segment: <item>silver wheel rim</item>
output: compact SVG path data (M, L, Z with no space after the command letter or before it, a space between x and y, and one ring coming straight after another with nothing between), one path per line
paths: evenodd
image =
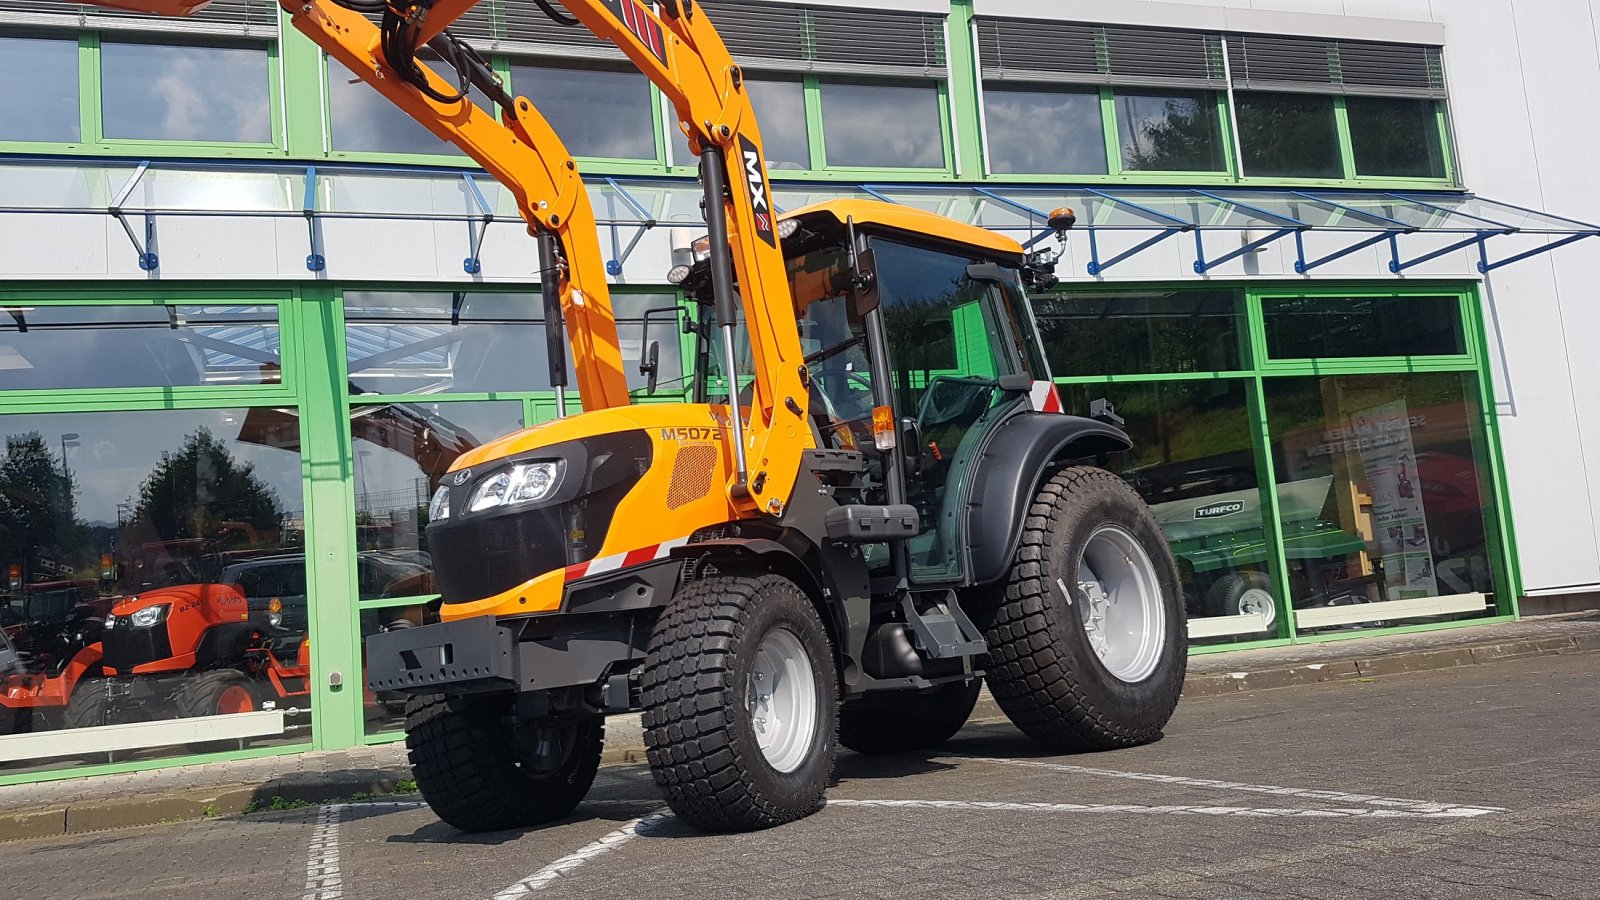
M1268 590L1257 588L1253 588L1245 591L1240 597L1238 603L1238 609L1241 614L1254 614L1262 616L1264 623L1264 629L1269 628L1275 623L1276 613L1275 601Z
M765 634L757 648L747 681L746 704L757 743L769 765L781 773L793 772L803 764L809 755L817 727L818 700L813 669L808 655L799 637L786 626L777 626Z
M1166 625L1159 578L1150 557L1130 532L1119 526L1106 523L1092 532L1085 544L1079 567L1080 614L1088 641L1105 669L1121 682L1136 683L1150 676L1159 662L1165 641Z

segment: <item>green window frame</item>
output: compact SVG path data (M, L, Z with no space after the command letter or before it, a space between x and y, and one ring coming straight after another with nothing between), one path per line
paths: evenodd
M126 139L105 137L103 125L101 38L122 40L124 33L87 30L68 32L58 29L26 30L6 30L0 36L56 38L67 39L76 36L78 47L78 90L80 125L79 141L71 142L0 141L0 153L130 157L157 156L216 159L274 159L288 157L284 120L283 73L279 40L269 38L203 37L181 33L156 32L127 34L125 38L145 43L159 43L206 47L246 47L266 50L272 140L268 143Z
M293 402L299 393L298 377L304 360L290 291L282 289L202 289L183 284L160 290L145 288L129 290L86 291L81 288L0 291L0 312L6 307L147 307L162 308L172 306L269 306L276 311L280 344L280 383L249 385L192 385L172 387L154 386L31 390L0 390L0 406L10 402L59 404L64 408L74 408L112 401L167 401L175 403L224 401L234 403L246 400L253 402Z
M1099 86L1100 122L1107 169L1105 174L1060 174L994 173L991 168L988 134L988 117L983 107L985 95L992 85L979 81L977 98L979 120L982 124L983 179L992 182L1017 183L1058 183L1065 179L1086 184L1132 183L1151 185L1183 185L1220 186L1235 183L1237 167L1232 136L1232 113L1225 92L1208 89L1169 89L1182 92L1210 94L1215 110L1222 167L1213 171L1140 170L1125 168L1121 152L1122 141L1116 108L1117 87ZM1017 83L1014 88L1047 92L1052 88L1070 90L1094 86L1066 82L1041 84ZM1123 90L1133 93L1158 93L1170 88L1156 85L1145 87L1126 85Z
M1515 620L1522 588L1493 384L1484 308L1479 285L1447 282L1409 284L1403 289L1384 290L1357 283L1330 283L1291 288L1283 284L1237 283L1241 298L1239 335L1242 366L1240 370L1118 375L1092 375L1054 378L1059 385L1097 385L1244 380L1253 436L1258 487L1272 551L1267 563L1280 610L1274 637L1190 648L1194 654L1337 640L1380 634L1402 634ZM1475 447L1473 461L1487 483L1484 499L1494 507L1485 518L1487 556L1495 588L1495 608L1490 615L1459 621L1434 622L1346 632L1299 634L1291 590L1267 410L1266 389L1273 379L1333 375L1371 375L1443 372L1466 376L1480 403L1482 446ZM1444 297L1457 300L1466 352L1457 355L1279 359L1268 358L1263 300L1295 297L1372 298ZM1069 285L1071 292L1087 295L1125 290L1125 285ZM1193 283L1144 284L1145 288L1174 290L1197 289Z
M1247 171L1239 176L1236 162L1233 170L1237 176L1232 181L1242 186L1311 186L1390 189L1413 188L1444 189L1460 187L1447 100L1434 100L1434 126L1437 130L1445 176L1435 179L1414 177L1358 175L1346 95L1332 95L1334 110L1341 176L1336 178L1304 178L1273 176L1250 176Z
M954 179L956 168L950 85L947 79L928 79L869 77L837 79L827 75L807 74L802 77L805 98L807 143L809 154L809 167L803 170L771 170L768 175L773 181L790 180L858 182L867 181L942 181ZM887 168L831 166L827 163L822 101L822 86L827 82L841 80L850 83L911 84L934 87L937 94L940 139L942 147L942 165L936 168ZM697 159L685 161L674 159L666 171L672 175L693 176L697 173ZM669 110L666 126L675 129L678 125ZM760 72L753 72L751 77L760 77Z

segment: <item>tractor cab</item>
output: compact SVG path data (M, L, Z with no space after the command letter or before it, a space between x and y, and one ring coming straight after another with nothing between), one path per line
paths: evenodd
M918 515L917 534L905 542L901 573L914 584L973 584L965 504L977 458L996 428L1016 413L1062 411L1024 293L1024 283L1039 283L1050 258L1030 254L1008 237L913 208L874 201L846 200L815 205L788 214L779 228L808 377L813 438L818 448L858 452L866 456L866 503L913 506ZM699 302L708 319L712 303L708 267L702 262L682 274L681 287ZM718 352L701 352L701 393L717 397ZM887 543L864 547L875 575L891 574L895 555ZM698 333L710 334L704 318Z

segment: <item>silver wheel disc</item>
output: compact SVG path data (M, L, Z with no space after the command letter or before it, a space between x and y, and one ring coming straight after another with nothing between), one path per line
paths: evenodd
M1240 597L1238 603L1238 608L1241 614L1257 614L1263 617L1264 629L1270 629L1275 622L1276 616L1276 607L1274 599L1268 590L1257 588L1253 588L1245 591Z
M800 638L787 627L777 626L764 635L757 649L747 681L745 703L757 742L767 762L776 770L783 773L793 772L801 766L809 755L817 728L818 702L813 668Z
M1105 524L1096 529L1087 540L1079 566L1080 613L1089 643L1106 669L1119 680L1129 683L1143 681L1156 669L1165 642L1166 620L1158 575L1150 557L1131 534L1119 525Z

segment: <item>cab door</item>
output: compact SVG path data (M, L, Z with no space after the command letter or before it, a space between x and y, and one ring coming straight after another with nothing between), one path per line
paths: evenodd
M922 531L905 545L905 574L913 584L959 583L966 575L964 522L960 502L973 463L988 431L1025 396L1034 377L1047 378L1015 271L968 252L926 247L875 235L870 241L877 304L866 317L875 372L887 372L894 413L899 424L897 464L887 467L886 478L896 483L890 490L918 509Z

